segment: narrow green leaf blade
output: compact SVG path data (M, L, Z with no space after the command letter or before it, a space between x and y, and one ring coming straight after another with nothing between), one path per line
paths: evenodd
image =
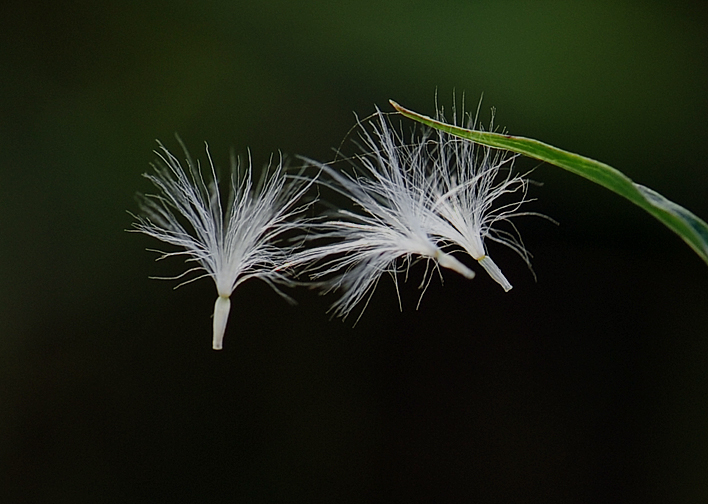
M708 264L708 224L691 212L649 188L636 183L616 169L604 163L573 153L558 148L533 139L491 132L471 130L444 123L407 109L390 99L391 105L404 116L436 129L486 146L512 151L558 166L592 181L623 196L653 215L676 233Z

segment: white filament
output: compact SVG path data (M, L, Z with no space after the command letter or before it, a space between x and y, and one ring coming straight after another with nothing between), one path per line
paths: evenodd
M466 266L459 261L453 256L439 250L436 256L439 265L446 268L450 269L462 275L466 278L471 279L475 277L475 272L471 270Z
M221 350L226 327L230 310L231 303L229 297L220 295L217 299L215 303L213 321L213 350Z
M510 283L503 274L500 269L489 256L486 255L478 260L478 263L487 271L491 278L501 285L505 292L507 292L512 289L512 285Z

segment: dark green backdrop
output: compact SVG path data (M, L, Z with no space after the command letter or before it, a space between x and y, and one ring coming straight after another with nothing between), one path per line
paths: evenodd
M172 283L147 279L182 272L180 261L156 263L145 249L159 244L128 232L137 191L150 190L145 178L157 137L175 149L177 131L196 156L207 140L217 164L226 166L230 148L262 165L273 150L327 161L355 121L393 98L418 112L434 114L434 93L448 106L456 89L474 105L484 92L483 121L493 105L500 127L605 161L708 219L708 17L697 2L423 1L71 1L47 3L5 0L0 7L0 502L183 502L706 502L708 495L708 268L686 245L657 222L617 196L553 167L520 161L543 186L532 186L533 209L559 220L559 226L534 218L518 220L539 281L511 251L491 246L492 255L515 287L508 295L482 273L473 282L445 272L443 287L435 280L416 312L420 267L402 288L403 313L399 312L392 282L384 278L358 326L327 318L329 300L302 289L291 293L301 304L291 308L265 285L248 282L236 292L223 352L211 351L210 318L216 288L206 280L172 291Z

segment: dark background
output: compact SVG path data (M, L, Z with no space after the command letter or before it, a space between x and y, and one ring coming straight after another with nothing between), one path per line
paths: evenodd
M494 105L499 126L606 162L707 219L708 215L708 46L706 14L695 2L568 2L388 0L353 2L102 1L29 2L5 0L0 8L0 500L4 502L662 502L708 502L708 268L691 249L654 219L616 195L554 167L521 160L520 169L535 168L532 209L557 219L560 226L532 217L517 221L533 260L537 282L513 252L490 244L491 254L515 287L507 295L483 273L471 282L445 271L443 287L435 280L416 312L421 266L401 289L404 311L400 314L391 280L383 279L359 325L327 318L331 300L302 289L291 292L300 304L291 308L263 283L246 283L236 292L223 352L211 351L211 314L216 292L207 279L173 291L173 283L147 279L182 272L180 260L156 263L145 249L159 244L129 232L136 192L151 189L145 178L157 137L176 150L176 131L199 158L206 140L218 165L227 166L230 148L262 165L275 150L327 161L356 120L393 99L415 110L433 115L435 89L443 106L463 90L472 106L484 92L483 123Z

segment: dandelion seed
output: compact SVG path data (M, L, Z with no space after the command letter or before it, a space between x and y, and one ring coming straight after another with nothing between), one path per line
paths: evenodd
M513 287L488 254L484 243L486 239L505 245L519 254L530 268L530 257L524 246L519 233L510 219L523 215L540 215L532 212L523 212L519 210L522 204L529 201L527 197L528 181L511 169L516 156L509 156L506 152L479 145L437 130L437 141L433 143L428 158L431 164L430 173L435 196L432 209L453 226L431 230L431 232L462 248L484 268L491 277L507 292ZM476 120L469 116L466 128L475 128ZM507 222L510 230L499 228L499 223ZM496 203L501 198L512 200L501 204ZM445 121L441 110L438 114L438 120ZM453 108L453 123L457 125L457 118Z
M478 158L472 145L442 134L434 141L426 129L407 144L402 134L395 131L382 112L377 109L376 122L370 121L371 133L360 123L363 152L351 159L356 171L354 175L342 174L331 167L314 162L330 180L319 181L352 200L358 211L339 211L333 218L313 226L312 240L322 239L328 242L297 253L294 263L304 264L312 279L320 282L326 292L338 289L342 296L331 306L335 315L346 318L354 307L366 299L362 312L381 276L388 272L394 279L418 258L433 263L433 269L427 268L420 286L424 293L430 281L431 272L438 266L452 270L470 279L476 274L450 253L452 249L467 251L507 292L512 286L486 252L483 239L488 238L509 246L527 259L526 250L514 234L493 227L498 223L520 214L517 210L526 196L526 181L520 177L508 175L498 182L498 173L510 160L485 148L483 157ZM494 208L493 203L499 196L517 192L521 197L517 202Z
M182 249L174 252L161 252L161 259L174 256L186 256L186 262L195 262L196 266L171 279L183 278L193 273L203 273L181 283L177 287L204 277L211 277L216 285L218 296L214 307L213 330L213 349L221 349L230 309L230 296L239 285L251 278L258 278L270 284L279 294L290 300L277 286L293 283L285 274L283 266L294 250L293 245L281 246L280 242L286 232L297 229L303 224L301 215L307 205L297 205L311 183L302 179L285 179L281 158L273 171L270 166L265 171L257 187L253 188L251 160L245 170L240 169L240 162L232 159L227 201L222 198L215 169L207 147L209 169L203 171L199 163L194 164L183 144L188 166L184 169L178 159L159 142L158 162L154 167L154 173L144 175L158 188L158 194L141 196L141 208L143 215L137 216L132 231L140 232Z

